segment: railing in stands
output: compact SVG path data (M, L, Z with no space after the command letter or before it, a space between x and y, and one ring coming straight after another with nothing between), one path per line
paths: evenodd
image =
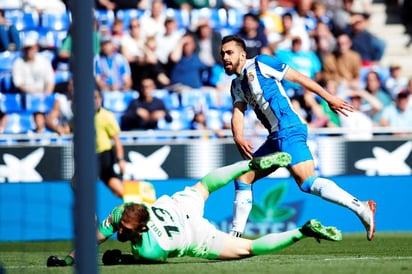
M221 138L217 138L215 130L181 130L177 131L155 130L145 130L143 131L124 131L120 133L121 140L126 143L143 142L150 143L173 142L190 142L190 140L203 139L214 139L223 142L232 142L232 134L231 130L219 130ZM355 131L344 128L309 128L309 135L314 136L326 136L332 138L342 138L366 140L375 140L382 137L386 139L391 138L412 138L412 128L377 127L368 132L371 136L368 138L361 135L356 135L360 131ZM55 133L30 133L28 134L0 134L0 146L5 146L15 144L31 144L36 143L41 145L52 144L71 143L73 138L73 134L65 135L59 135ZM250 130L245 130L245 136L251 137L266 138L267 134L266 130L262 129ZM350 136L347 134L355 134Z

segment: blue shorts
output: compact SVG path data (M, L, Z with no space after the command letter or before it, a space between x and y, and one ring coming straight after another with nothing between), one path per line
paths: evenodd
M276 152L285 152L291 154L292 160L290 166L309 160L313 160L313 157L307 144L307 134L308 134L306 125L301 126L296 126L292 128L285 129L272 136L273 135L269 136L265 142L258 149L253 155L257 157L265 155Z

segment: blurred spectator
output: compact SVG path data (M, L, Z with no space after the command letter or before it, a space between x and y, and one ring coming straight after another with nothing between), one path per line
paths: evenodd
M22 56L16 59L13 64L12 73L13 82L18 91L29 94L41 94L50 95L54 90L55 85L54 78L54 72L50 61L39 54L38 53L38 46L37 41L30 37L28 37L23 42ZM39 112L35 112L33 115L36 128L35 131L39 133L43 132L45 129L45 119L46 121L45 113Z
M257 11L259 8L259 2L255 0L223 0L223 5L228 9L234 9L241 13L246 13L252 11Z
M353 13L358 13L371 14L372 4L372 0L353 0L351 11Z
M258 14L260 21L263 23L265 31L269 44L272 43L275 38L278 37L277 33L282 33L283 31L282 19L280 15L272 11L270 6L271 0L260 0L260 2Z
M325 55L329 54L335 50L336 46L336 40L326 23L320 22L319 21L314 31L312 38L312 43L311 50L313 50L317 55L322 62L325 56Z
M383 109L379 125L387 127L392 127L408 129L412 129L412 109L407 107L410 99L409 93L405 90L397 94L396 98L395 103L387 106ZM400 132L396 135L402 135L402 132Z
M96 82L99 88L103 91L129 91L132 87L132 81L130 69L129 65L127 61L124 56L119 53L115 51L115 47L110 37L106 36L101 38L101 50L100 54L96 56L94 62L95 72L95 76Z
M146 0L95 0L95 5L96 9L109 10L113 10L115 11L121 9L146 9L148 6L148 1Z
M308 127L317 128L326 127L328 123L329 119L325 112L324 113L323 108L320 103L317 99L315 94L305 89L304 89L301 96L297 97L293 97L291 101L295 111L300 114L300 116L308 123Z
M116 50L120 52L121 42L124 35L125 34L124 29L124 21L116 17L113 23L111 31L112 41L116 49Z
M203 1L195 0L165 0L165 5L166 3L167 7L178 9L187 10L197 9L206 8L219 8L223 7L223 5L222 0L201 0Z
M316 24L322 23L326 25L330 31L331 29L332 31L333 25L332 21L330 17L330 13L328 13L327 5L324 3L320 1L314 1L312 4L311 9L312 15L314 18L316 22Z
M166 74L164 69L162 65L157 58L156 52L157 52L157 39L153 36L148 38L147 36L144 51L144 58L143 62L141 66L141 73L140 77L143 79L148 77L154 80L158 88L162 88L170 84L170 80Z
M23 2L25 12L29 12L46 13L50 12L51 13L62 13L66 12L66 6L63 1L59 0L25 0Z
M408 108L412 109L412 78L411 76L408 80L406 87L404 90L405 91L409 94Z
M195 40L192 34L186 33L182 38L177 46L171 54L170 59L174 64L173 69L172 67L170 78L173 90L178 91L189 89L198 89L203 86L202 73L209 67L201 61L198 53L197 52Z
M370 116L363 109L363 105L368 104L374 106L376 110L382 108L382 106L378 100L369 94L365 91L361 91L351 90L347 95L353 108L353 112L346 116L339 114L341 126L343 129L345 137L349 139L371 139L373 136L373 132L374 123ZM364 102L367 101L367 103Z
M207 121L207 113L201 111L199 112L195 112L193 119L191 123L191 129L194 130L212 130L215 136L211 137L223 138L224 136L222 132L222 129L213 129L208 126ZM206 135L201 136L202 139L209 139L210 135L206 134Z
M15 26L11 24L6 19L4 16L4 10L0 9L0 52L6 51L8 50L12 51L16 51L20 50L21 45L20 44L20 38L19 33Z
M165 8L162 0L152 0L150 12L148 13L143 14L141 18L140 19L140 23L144 26L143 31L145 37L154 36L159 36L164 34L165 30L165 28L164 23L166 18L165 13Z
M268 45L268 41L265 32L264 26L260 24L259 18L256 14L252 13L248 13L243 16L243 21L242 26L238 34L245 42L247 51L247 58L252 58L259 54L272 54L272 53Z
M313 32L316 26L317 22L311 11L311 7L314 0L298 0L300 1L295 1L295 5L291 12L293 16L293 29L297 29L300 34L300 38L302 39L302 50L310 50L310 38L313 34Z
M220 52L220 45L222 37L220 33L221 32L213 31L210 22L207 18L202 18L197 22L196 29L194 35L197 49L199 53L199 56L202 62L210 67L218 63L221 63Z
M69 29L69 33L68 34L63 41L61 47L58 52L58 58L59 60L64 62L68 62L71 56L72 48L72 43L73 45L72 38L71 29ZM97 20L93 20L93 50L94 54L98 54L100 51L100 40L99 25Z
M371 71L367 73L366 78L366 84L365 88L367 92L368 92L372 95L377 99L378 99L382 106L384 108L392 103L392 100L389 94L383 89L379 74L375 71ZM378 111L376 110L378 109L372 109L371 116L374 122L374 123L378 124L380 120L382 112L382 110Z
M327 127L340 127L340 120L338 114L330 109L329 105L326 101L321 98L320 99L320 104L323 110L323 111L328 118ZM325 90L329 92L330 94L334 95L338 95L338 87L339 89L338 83L334 80L327 80L325 84L324 85Z
M287 63L294 69L298 71L308 77L312 79L317 79L319 74L321 70L321 63L319 59L316 54L312 51L302 50L302 41L299 37L292 39L292 50L278 50L275 56L279 58L283 62ZM284 80L284 86L288 93L290 97L298 96L302 94L301 92L302 86L296 83Z
M295 5L294 10L295 11L294 18L294 27L297 27L305 29L309 34L311 36L316 26L317 22L311 10L312 8L313 0L298 0L300 1L295 1Z
M333 11L332 23L333 25L333 31L334 35L338 35L339 33L346 32L350 27L350 23L351 21L353 0L341 0L342 6L343 7L336 7ZM340 1L336 1L334 2L340 3Z
M363 14L356 14L352 16L351 27L348 33L352 41L352 49L360 54L362 61L363 66L379 65L384 53L386 46L385 42L377 37L367 30L367 15Z
M141 73L140 68L144 61L144 56L145 38L143 33L141 30L141 25L139 19L134 18L129 21L129 32L125 34L122 38L121 42L121 46L120 53L125 57L128 62L130 66L132 78L133 85L133 89L137 90L139 84L141 80L140 73Z
M291 13L287 12L282 15L282 20L283 32L279 33L278 35L274 34L272 36L272 41L270 45L271 50L274 54L278 50L292 49L292 39L299 37L307 37L309 42L309 38L307 33L304 29L300 28L294 28L293 17ZM309 44L307 48L309 49Z
M222 37L220 33L221 32L213 31L210 22L207 18L201 18L197 23L197 27L194 35L196 43L196 48L198 49L199 57L202 62L208 66L207 72L204 80L205 84L209 86L216 86L216 80L213 79L219 79L220 77L219 72L224 73L223 68L221 64L220 51L220 45ZM223 69L215 68L214 66L217 66Z
M163 118L168 122L172 122L172 118L169 113L163 101L159 98L153 97L153 92L156 87L153 79L147 78L142 80L141 85L139 89L139 97L131 101L127 109L121 119L121 124L122 130L133 130L138 129L142 130L151 129L156 129L158 121Z
M390 76L386 79L385 84L385 88L389 93L392 97L394 99L396 99L399 92L401 92L407 86L408 80L405 76L402 75L402 68L401 64L397 63L392 63L389 67Z
M5 128L7 124L7 114L5 113L0 109L0 134L2 134L3 133ZM0 95L1 97L1 92Z
M184 30L179 29L176 21L174 17L170 17L165 19L165 33L162 35L157 37L158 41L156 43L162 47L157 47L156 55L158 59L165 69L167 75L170 75L171 65L169 62L170 60L170 56L171 52L175 49L184 34Z
M67 94L57 93L55 95L55 100L52 108L47 115L46 120L46 127L50 130L59 134L59 135L70 134L72 130L72 122L73 116L72 105L73 85L73 81L70 79L68 87L69 90Z
M356 52L350 49L352 44L350 39L348 35L342 32L337 38L337 47L335 51L331 53L326 55L323 60L323 79L327 81L332 79L338 82L340 86L359 88L360 86L360 71L362 66L361 59L360 55Z

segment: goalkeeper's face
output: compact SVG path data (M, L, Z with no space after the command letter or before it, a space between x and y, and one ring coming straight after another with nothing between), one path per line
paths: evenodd
M121 242L134 241L138 238L139 238L142 233L147 231L148 230L146 224L142 224L134 225L121 221L119 224L119 228L117 232L117 239Z

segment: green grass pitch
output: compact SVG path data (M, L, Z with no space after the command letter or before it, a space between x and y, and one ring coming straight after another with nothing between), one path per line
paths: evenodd
M368 242L364 234L345 234L342 242L332 242L322 241L319 245L314 239L305 239L286 249L274 254L232 261L211 261L187 257L170 259L168 264L142 265L102 266L101 257L105 250L118 248L125 252L129 252L129 245L120 243L114 240L110 240L99 247L98 266L99 273L116 274L141 273L150 274L169 274L176 273L183 274L224 273L237 274L241 273L278 274L288 273L295 274L309 274L313 273L320 274L377 274L381 273L388 274L403 274L412 273L412 233L377 233L373 242ZM52 255L65 256L72 246L72 242L68 241L44 242L0 243L0 264L5 270L5 274L22 273L54 273L58 274L75 273L75 267L53 268L46 268L46 261L48 256Z

